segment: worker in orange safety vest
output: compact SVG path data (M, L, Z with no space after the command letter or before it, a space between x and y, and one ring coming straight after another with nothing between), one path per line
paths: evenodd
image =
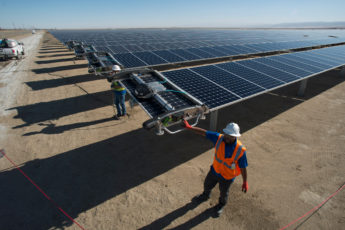
M184 120L184 127L198 134L205 136L215 144L215 153L213 162L207 175L204 182L204 190L202 194L195 197L192 199L199 202L203 202L209 199L211 191L216 185L218 182L220 191L219 203L214 208L216 217L220 216L227 202L230 187L236 177L241 174L243 179L242 191L246 193L248 191L247 172L246 168L248 165L246 155L246 149L238 139L241 135L239 126L235 123L230 123L223 129L224 135L216 132L208 131L204 129L196 127L192 127L188 122Z

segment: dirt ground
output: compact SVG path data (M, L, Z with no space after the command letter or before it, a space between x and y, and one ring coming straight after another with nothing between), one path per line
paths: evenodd
M341 76L339 69L310 78L304 98L295 96L299 86L295 84L242 102L219 111L218 131L232 120L240 124L242 135L241 140L247 148L249 192L245 194L241 192L242 180L239 176L231 187L229 201L222 216L213 219L212 207L217 204L219 193L218 186L214 189L210 200L198 205L190 200L202 191L204 179L213 160L213 146L208 140L187 131L176 135L158 136L142 128L142 123L149 117L137 106L129 110L131 117L113 121L112 99L108 81L87 73L86 60L73 61L74 55L50 35L38 33L25 38L25 42L29 48L24 59L1 67L0 74L1 117L0 128L0 147L5 149L8 157L13 161L60 207L86 229L279 229L305 213L320 203L345 183L345 76ZM6 158L2 157L0 161L0 229L81 229L67 218L30 183ZM345 190L342 190L313 215L294 224L288 229L345 229ZM208 117L199 127L208 128L209 122Z

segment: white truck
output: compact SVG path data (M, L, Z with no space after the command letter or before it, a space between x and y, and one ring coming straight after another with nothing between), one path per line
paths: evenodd
M19 59L25 54L24 49L24 44L13 39L9 39L5 38L1 40L0 41L0 58L4 59L4 60L15 57L17 59Z

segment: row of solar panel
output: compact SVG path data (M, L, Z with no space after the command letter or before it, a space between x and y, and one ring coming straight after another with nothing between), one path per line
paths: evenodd
M242 100L306 78L343 65L345 64L345 46L336 46L332 47L314 50L273 56L213 65L209 65L186 69L163 72L163 75L186 92L198 99L207 105L211 110L215 110ZM154 115L154 109L148 104L145 106L147 111L152 111Z
M232 43L229 45L236 44L259 43L265 42L278 41L314 40L326 38L330 35L334 37L344 37L344 32L339 30L211 30L204 29L200 30L191 29L177 30L152 30L146 29L144 30L90 30L82 31L78 30L58 31L49 31L56 37L63 42L70 40L84 40L88 42L92 42L94 41L103 43L110 41L114 41L118 44L125 44L154 43L154 44L167 42L206 41L221 41L225 40Z
M203 47L197 48L176 49L160 50L145 51L133 52L125 52L125 48L122 46L96 47L97 50L110 52L118 61L120 63L127 68L146 66L150 66L171 63L186 62L190 61L233 56L269 52L292 49L307 47L318 45L318 43L310 42L287 42L285 43L269 43L255 44L224 46ZM133 47L132 45L131 50L139 49L139 46Z
M146 49L151 50L160 50L176 48L186 48L214 46L240 45L254 44L258 45L263 44L273 44L279 46L289 46L289 42L302 42L317 44L323 44L344 42L345 39L337 38L328 38L324 39L303 39L287 41L258 41L234 40L230 39L224 40L201 40L197 39L194 41L173 41L169 40L163 41L158 41L156 40L143 42L139 40L135 41L127 41L127 42L112 40L102 41L104 40L90 40L84 39L78 40L88 44L99 46L122 46L124 51L124 52L141 51ZM133 51L131 47L136 47Z
M206 37L211 38L212 35L221 35L222 38L227 35L242 34L251 34L250 39L259 31L251 31L250 33L243 31L206 31L196 32L193 30L180 32L187 39L195 39L194 41L186 40L188 41L173 42L174 38L166 38L167 34L180 34L179 32L173 31L147 31L138 33L134 31L108 31L103 34L112 34L116 37L127 35L134 40L129 39L131 43L134 42L137 44L129 44L125 42L123 44L118 41L110 41L105 39L89 40L80 36L94 33L100 37L103 33L87 32L70 32L62 35L57 30L54 34L61 37L74 35L86 43L93 44L97 50L109 52L117 59L117 61L127 68L175 63L207 59L259 53L285 50L345 42L343 38L331 38L319 40L313 40L303 37L303 40L299 41L272 42L256 43L248 43L245 38L236 40L246 44L238 44L234 45L234 39L218 40L214 39L208 40L201 40ZM147 38L151 36L151 32L155 35L162 35L166 42L157 42L160 40L151 41L151 43L140 43L140 37L132 35L144 34ZM282 33L264 32L260 32L266 34L275 34L282 38L287 37L286 32ZM254 38L259 40L262 38Z
M135 45L134 44L126 45L123 44L119 45L121 43L108 42L107 44L97 43L93 43L91 44L97 47L104 47L108 48L112 52L116 54L121 53L126 53L146 51L154 51L176 49L200 48L209 47L211 48L216 47L239 47L240 50L242 46L246 49L251 48L257 51L263 52L275 50L280 50L298 48L312 46L345 42L345 40L327 39L322 40L299 41L279 42L253 43L243 44L245 45L237 44L235 45L225 41L213 41L215 42L205 41L171 43L167 42L163 43L145 44L141 44L139 43ZM83 42L88 44L91 42Z

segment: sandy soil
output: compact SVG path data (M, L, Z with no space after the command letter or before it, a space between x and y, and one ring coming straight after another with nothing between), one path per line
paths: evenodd
M137 106L129 110L130 118L119 120L112 120L111 94L106 80L87 74L86 61L73 61L73 55L50 35L44 35L39 44L40 33L23 42L32 46L25 58L15 65L3 67L0 72L1 118L1 131L0 146L6 150L7 155L49 195L57 204L86 229L279 229L308 211L338 189L345 181L345 77L340 75L340 70L331 71L309 80L305 97L295 97L299 84L292 85L221 110L219 114L219 131L231 120L240 124L243 135L241 139L248 149L248 177L250 189L246 195L240 191L242 179L238 178L232 186L228 205L220 218L212 218L212 207L217 203L219 192L215 187L210 200L198 205L189 201L202 191L203 181L213 160L212 144L204 138L186 131L177 135L156 136L152 133L142 129L141 124L149 117ZM0 229L80 229L70 221L3 157L0 161ZM290 229L345 229L345 191L341 191L312 216L291 226ZM207 129L209 122L208 118L199 125Z

